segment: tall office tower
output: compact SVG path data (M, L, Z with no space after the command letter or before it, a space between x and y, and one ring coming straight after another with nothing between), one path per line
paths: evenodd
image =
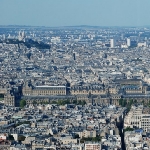
M110 39L110 47L113 48L115 47L115 39Z
M21 41L25 40L25 32L23 31L24 32L19 31L19 33L18 37L19 41Z
M18 38L20 42L22 39L22 35L20 30L19 33Z
M24 39L26 35L25 36L25 31L23 31L22 34L22 38Z
M131 46L131 39L129 38L127 38L127 45L128 47Z
M76 60L75 51L73 54L73 59Z

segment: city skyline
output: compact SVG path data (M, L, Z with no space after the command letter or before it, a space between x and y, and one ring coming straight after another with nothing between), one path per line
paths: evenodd
M144 2L139 0L125 1L116 0L112 1L95 0L94 2L90 0L84 1L78 1L80 0L72 1L67 0L63 1L57 0L56 1L48 0L42 1L38 0L28 1L30 0L25 1L13 0L15 1L2 0L0 7L0 16L1 18L0 25L16 25L39 26L57 27L64 26L78 26L82 25L95 26L146 26L150 25L150 21L146 18L150 12L148 8L150 1L146 0Z
M1 139L0 146L1 149L16 150L24 149L25 150L34 150L38 149L49 150L65 149L70 150L111 150L116 150L150 149L150 142L149 138L150 132L150 59L150 28L140 27L129 27L107 27L97 28L93 26L89 29L87 26L77 27L56 28L19 26L0 26L0 108L1 112L0 117L0 135Z
M150 58L150 22L147 18L150 11L149 7L150 1L132 0L73 0L27 0L23 1L17 0L1 0L0 7L0 111L0 149L7 150L85 150L150 150Z

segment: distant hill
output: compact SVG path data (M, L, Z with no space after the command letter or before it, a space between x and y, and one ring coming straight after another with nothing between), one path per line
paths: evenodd
M50 49L50 45L46 44L42 42L40 42L40 43L31 39L30 39L27 41L26 42L20 41L17 39L7 39L4 41L0 41L1 43L4 42L8 44L19 44L17 45L22 44L23 44L28 48L35 47L39 49Z

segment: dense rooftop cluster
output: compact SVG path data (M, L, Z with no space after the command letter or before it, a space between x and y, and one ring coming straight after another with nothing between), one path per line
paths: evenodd
M146 106L150 106L150 76L149 72L150 38L150 28L98 28L78 27L59 28L17 27L0 27L0 94L2 125L2 141L3 145L11 145L11 140L19 150L21 146L29 148L48 148L53 146L53 149L67 148L82 149L119 149L123 148L123 136L119 133L118 129L122 128L124 120L124 128L131 129L142 128L145 136L149 131L149 115ZM137 143L133 146L133 142L128 139L125 144L127 147L137 147ZM128 115L124 118L125 109L119 106L127 107ZM143 148L147 147L147 143L143 143ZM21 144L26 144L22 146L18 141L23 141ZM136 130L131 133L136 135ZM11 139L15 138L16 143ZM128 133L124 136L128 137ZM18 107L21 106L22 110ZM136 104L136 106L131 105Z
M2 106L1 110L0 123L0 134L4 141L9 141L9 145L6 147L14 147L22 142L22 146L26 147L26 149L30 148L34 149L41 148L46 149L46 147L49 148L59 149L61 147L70 147L74 147L74 149L81 149L85 147L85 144L98 144L101 148L108 149L111 147L116 148L121 150L121 138L119 132L119 128L125 114L125 108L117 107L112 105L108 106L78 105L69 104L69 105L60 106L55 104L53 105L47 104L49 105L31 105L27 106L22 109ZM14 139L10 139L11 135L12 135ZM0 147L5 145L4 144L0 144Z

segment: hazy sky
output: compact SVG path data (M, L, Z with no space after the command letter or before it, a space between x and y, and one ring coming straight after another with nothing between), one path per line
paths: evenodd
M64 26L83 25L106 26L135 26L150 25L150 0L0 0L0 25L22 25L45 26Z

